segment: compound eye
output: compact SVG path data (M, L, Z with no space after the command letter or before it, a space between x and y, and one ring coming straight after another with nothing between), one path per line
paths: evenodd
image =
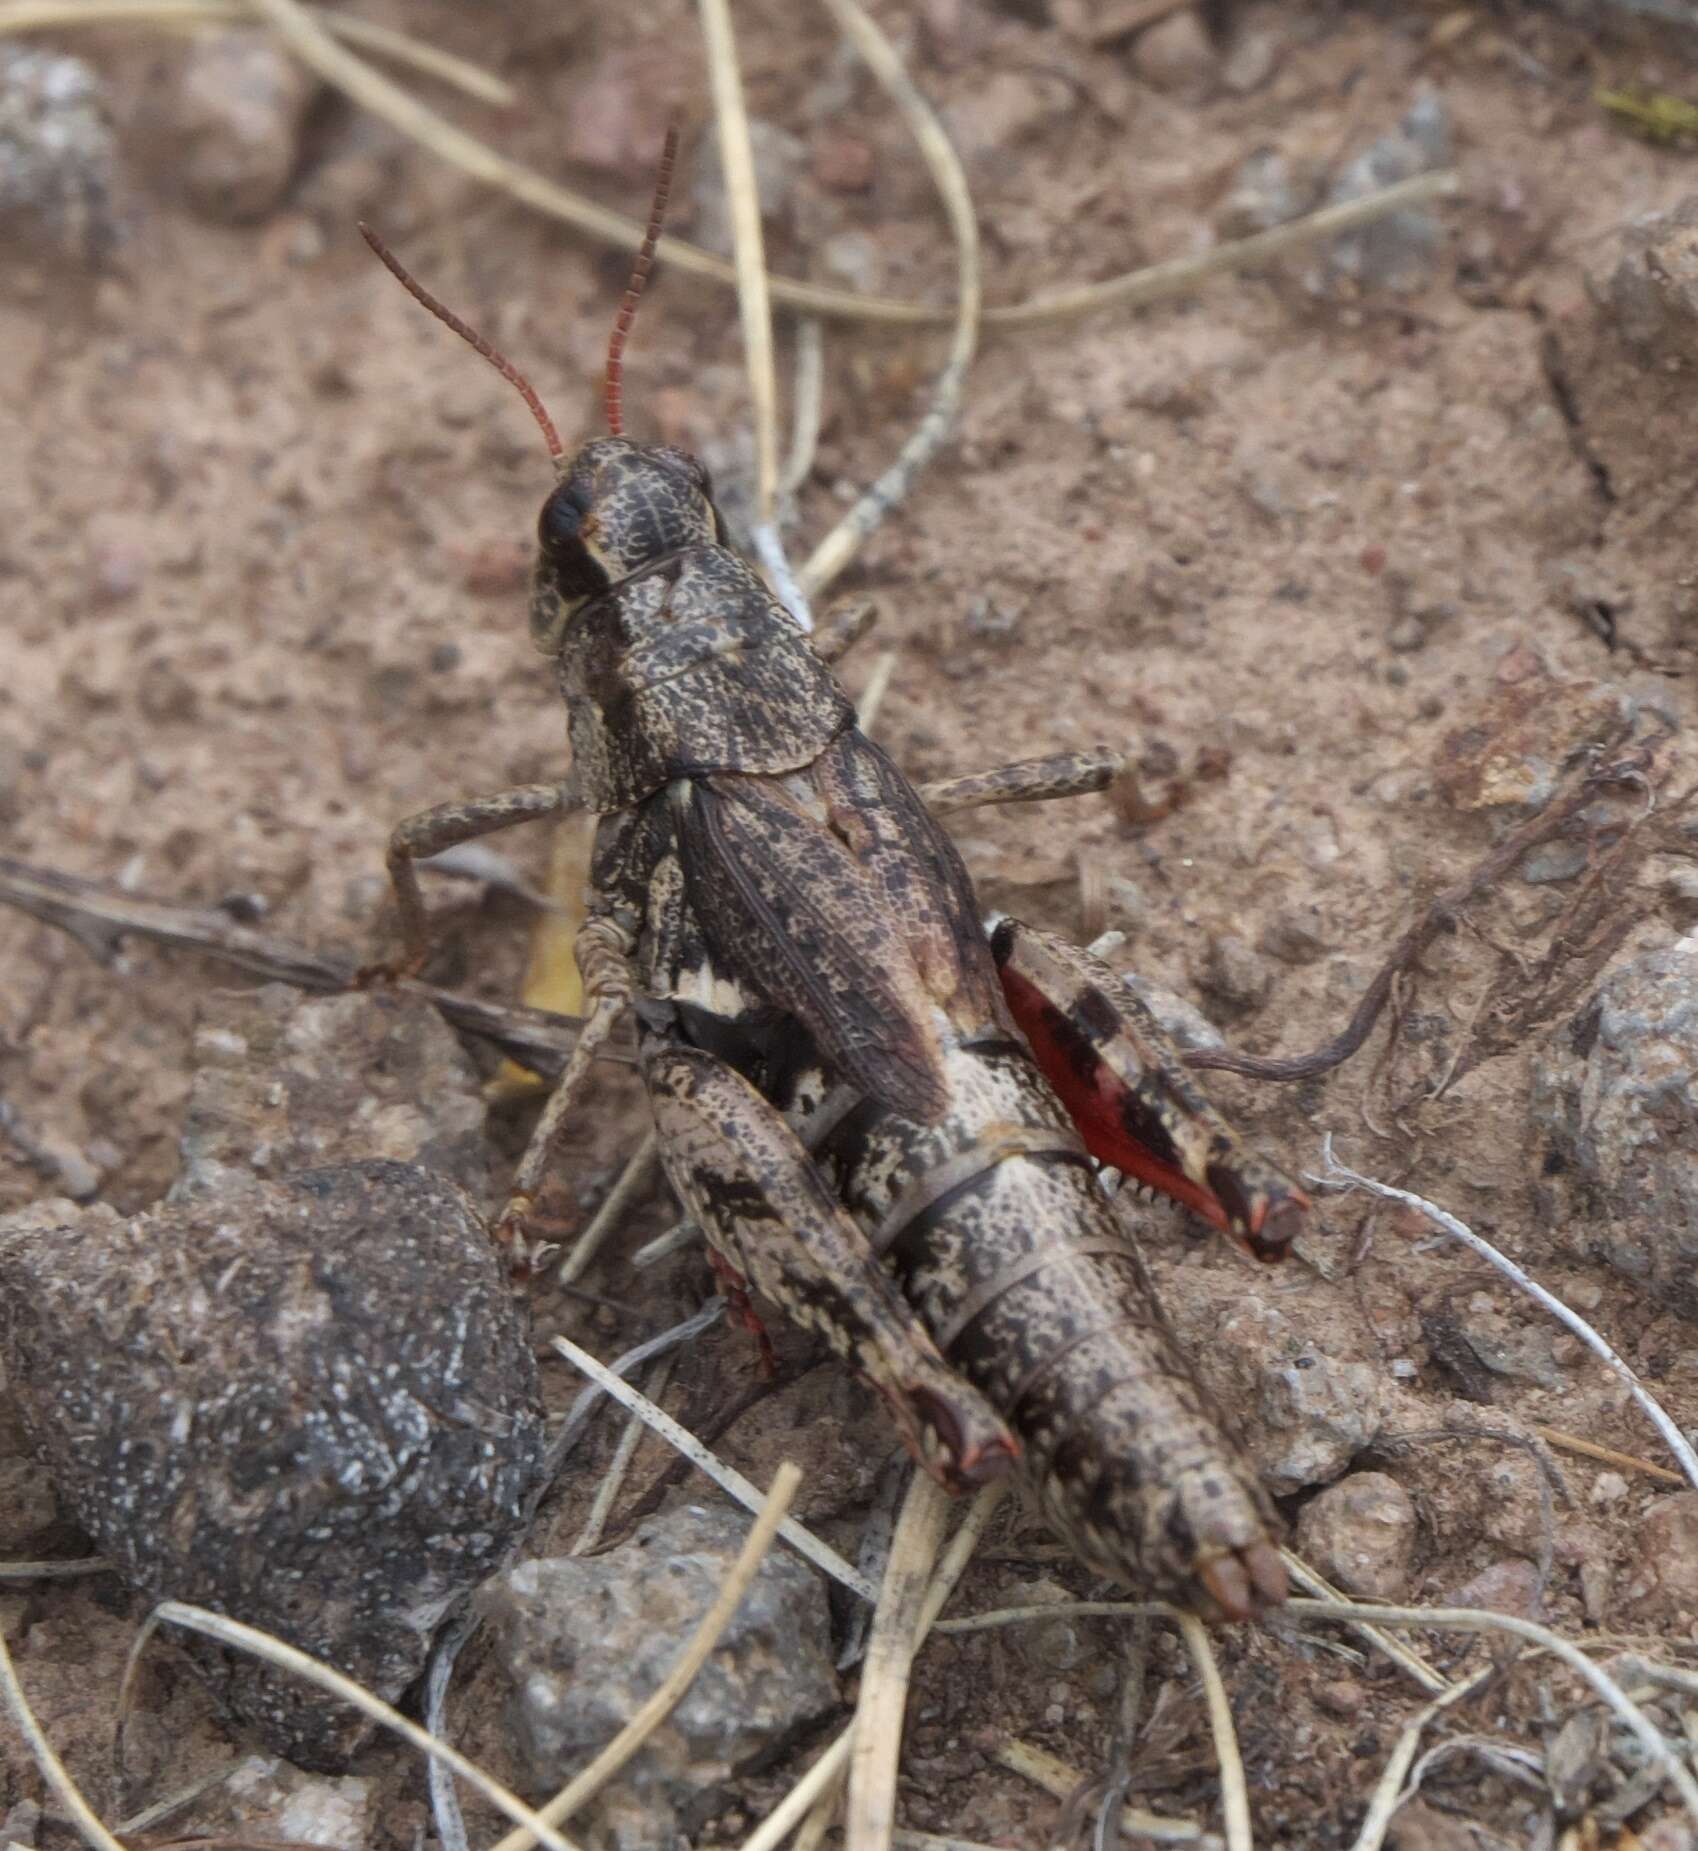
M590 506L588 499L574 484L568 482L560 485L551 492L541 511L538 530L539 542L544 552L555 560L575 550L581 526Z

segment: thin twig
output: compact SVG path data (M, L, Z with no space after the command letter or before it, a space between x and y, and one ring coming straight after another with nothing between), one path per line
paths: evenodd
M24 0L0 10L0 34L107 24L221 24L254 19L254 10L247 0L40 0ZM406 34L350 14L313 7L314 15L338 38L449 84L478 100L500 107L512 106L518 98L510 83L488 70Z
M1530 1430L1554 1450L1564 1451L1625 1470L1630 1470L1653 1478L1664 1483L1679 1485L1688 1482L1682 1475L1668 1468L1559 1429L1533 1424Z
M92 1556L67 1560L44 1560L0 1563L0 1581L14 1581L48 1579L68 1579L94 1574L118 1572L114 1564L104 1557Z
M354 1680L270 1634L197 1605L168 1600L157 1605L149 1615L132 1647L123 1683L126 1689L152 1635L161 1625L176 1625L248 1652L311 1683L398 1734L422 1752L446 1763L512 1820L525 1827L552 1851L576 1851L570 1840L550 1826L505 1787L457 1751L410 1720Z
M1014 1737L996 1750L997 1763L1063 1800L1080 1787L1085 1777L1078 1768L1043 1749ZM1122 1815L1122 1830L1130 1836L1142 1837L1159 1844L1193 1845L1215 1851L1223 1842L1195 1821L1156 1815L1134 1806L1125 1806Z
M1343 1032L1306 1055L1283 1057L1248 1056L1227 1050L1189 1049L1183 1057L1191 1068L1222 1070L1264 1080L1287 1081L1307 1079L1331 1070L1353 1055L1367 1039L1391 995L1394 979L1414 964L1439 934L1453 929L1461 912L1511 872L1530 849L1560 833L1571 818L1607 788L1624 784L1644 785L1647 769L1642 756L1593 770L1493 848L1464 879L1438 895L1399 939L1363 995Z
M627 1162L618 1179L572 1247L557 1273L557 1284L570 1285L583 1275L607 1236L621 1223L632 1205L650 1185L658 1165L658 1139L651 1130Z
M1393 1817L1404 1799L1403 1784L1424 1732L1443 1712L1471 1695L1498 1672L1499 1667L1492 1662L1455 1685L1417 1712L1405 1726L1374 1790L1351 1851L1378 1851Z
M647 1428L640 1416L632 1412L628 1416L611 1461L597 1488L596 1495L581 1531L568 1552L571 1556L582 1556L594 1549L599 1542L639 1443ZM658 1406L671 1376L673 1358L662 1358L644 1391Z
M1679 1428L1610 1344L1580 1315L1464 1223L1424 1197L1361 1175L1336 1161L1330 1132L1323 1140L1324 1175L1307 1179L1327 1188L1357 1187L1414 1209L1491 1264L1583 1341L1627 1387L1678 1461L1690 1484L1698 1489L1698 1457Z
M978 227L964 171L936 112L914 86L890 40L854 0L824 0L837 23L905 117L942 198L957 252L957 304L950 350L925 414L894 460L815 549L797 576L806 595L816 597L844 569L860 546L907 493L912 481L945 441L958 414L966 374L977 347L981 302Z
M1397 1607L1364 1603L1360 1608L1298 1597L1287 1602L1283 1613L1296 1620L1310 1618L1332 1622L1365 1617L1380 1625L1468 1632L1501 1631L1529 1641L1561 1658L1629 1729L1650 1759L1673 1784L1691 1818L1698 1824L1698 1784L1684 1762L1672 1752L1660 1731L1611 1676L1567 1640L1543 1625L1520 1617L1483 1609Z
M822 422L824 362L823 329L818 317L804 316L797 320L795 332L795 364L792 386L792 425L789 451L779 480L780 496L792 496L798 493L813 470Z
M868 1642L856 1710L846 1813L846 1851L887 1851L895 1820L896 1787L908 1689L928 1585L943 1537L948 1509L948 1496L929 1476L916 1470L899 1517Z
M348 952L320 952L240 924L221 911L148 900L86 878L0 856L0 905L11 905L67 933L99 960L110 961L120 938L133 937L205 954L255 977L323 995L352 990L361 961ZM557 1075L576 1044L580 1024L572 1018L518 1005L497 1004L410 978L384 983L382 993L416 999L434 1005L454 1027L489 1041L542 1073ZM606 1058L628 1062L632 1057L628 1046L605 1051Z
M126 1851L118 1839L99 1821L40 1727L19 1680L3 1633L0 1629L0 1690L46 1783L87 1843L101 1851Z
M723 1463L684 1427L619 1378L587 1352L561 1335L551 1341L555 1350L630 1411L640 1414L647 1424L741 1504L752 1511L762 1508L762 1494L742 1475ZM794 1520L786 1517L781 1524L779 1534L808 1560L861 1597L876 1602L878 1590L835 1551Z
M1178 1611L1173 1615L1202 1686L1219 1768L1222 1812L1228 1851L1254 1851L1248 1791L1229 1700L1203 1622L1192 1612Z
M661 1684L595 1759L539 1811L539 1819L556 1826L589 1799L629 1761L676 1706L719 1641L755 1577L802 1479L800 1470L787 1460L779 1467L754 1524L713 1603ZM500 1840L493 1851L527 1851L535 1841L531 1829L519 1829Z
M1451 1681L1444 1677L1419 1654L1393 1636L1365 1621L1359 1621L1352 1629L1396 1664L1429 1694L1442 1695L1452 1688ZM1341 1607L1353 1604L1353 1599L1335 1587L1290 1549L1281 1547L1280 1554L1292 1581L1316 1597L1330 1601Z

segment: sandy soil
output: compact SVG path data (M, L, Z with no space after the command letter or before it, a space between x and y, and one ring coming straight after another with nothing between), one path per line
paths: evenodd
M1070 930L1124 929L1123 962L1200 1001L1238 1047L1296 1052L1330 1036L1418 907L1480 859L1520 812L1478 803L1459 759L1583 746L1598 722L1585 681L1690 725L1690 375L1641 365L1583 287L1614 264L1623 223L1698 191L1689 155L1633 139L1591 100L1598 83L1692 88L1674 41L1603 39L1539 11L1437 8L1250 6L1267 71L1084 44L1038 5L879 6L969 155L994 302L1194 249L1215 235L1246 157L1276 148L1294 171L1329 171L1395 127L1425 86L1443 98L1464 183L1424 279L1407 291L1308 288L1309 258L1172 307L987 339L958 438L842 586L878 599L883 624L845 670L857 689L881 646L898 652L878 735L916 777L1105 742L1139 767L1112 800L967 816L958 835L987 900ZM296 939L376 948L387 927L381 848L395 818L441 798L557 774L563 712L525 637L522 578L547 461L512 395L385 278L352 231L370 215L424 278L526 367L567 434L586 429L623 266L318 97L305 114L291 186L257 224L216 224L184 197L174 156L180 43L113 36L77 40L104 80L125 162L121 245L103 269L42 251L0 280L0 386L10 417L0 488L0 820L7 853L204 905L234 899ZM1560 1290L1576 1289L1683 1423L1698 1422L1690 1330L1565 1245L1539 1214L1528 1070L1547 1024L1431 1101L1503 943L1542 945L1576 887L1515 881L1423 960L1398 1049L1297 1089L1224 1082L1219 1091L1265 1144L1307 1169L1328 1129L1354 1164L1443 1200ZM83 1154L121 1210L154 1200L173 1177L196 998L230 977L195 958L136 945L116 973L30 920L0 912L0 1093L39 1136ZM382 3L376 15L510 74L524 97L515 114L451 106L507 150L640 212L659 123L680 103L688 131L677 230L714 237L697 49L670 9ZM752 111L777 129L774 265L943 300L949 242L903 130L813 12L757 0L740 10ZM1431 1245L1415 1219L1328 1203L1290 1283L1265 1288L1342 1352L1413 1364L1387 1393L1392 1430L1549 1423L1640 1454L1653 1444L1599 1368L1565 1351L1548 1383L1492 1376L1471 1408L1432 1333L1460 1305L1510 1335L1543 1328L1482 1265ZM1009 1844L1041 1842L1056 1808L990 1758L1009 1732L1095 1767L1112 1720L1111 1631L1089 1631L1084 1667L1037 1676L1012 1635L949 1640L922 1661L903 1808L910 1824ZM1265 1844L1343 1844L1416 1693L1393 1675L1265 1630L1223 1644ZM700 448L723 480L749 467L736 315L728 293L660 272L638 327L626 390L632 427ZM0 1593L0 1615L50 1734L98 1789L129 1610L111 1585L43 1584ZM942 342L829 328L825 428L797 531L815 537L916 418ZM722 1435L726 1456L759 1478L785 1453L809 1470L803 1510L850 1548L882 1454L856 1437L861 1391L819 1368ZM1440 1600L1484 1570L1538 1555L1485 1490L1506 1454L1488 1443L1377 1453L1422 1516L1411 1595ZM1652 1480L1597 1490L1603 1468L1568 1459L1545 1612L1563 1626L1644 1624L1626 1597ZM523 964L527 913L511 899L445 884L443 979L510 996ZM230 1740L186 1672L154 1674L134 1760L153 1795L230 1753ZM1523 1843L1532 1801L1474 1761L1438 1776L1439 1805L1495 1825L1496 1838L1453 1837L1443 1812L1407 1823L1403 1844ZM575 1226L640 1132L634 1100L611 1086L552 1207ZM752 1380L748 1348L723 1331L681 1366L675 1405L703 1428ZM637 1319L542 1296L536 1318L614 1351L704 1283L685 1259ZM1240 1292L1235 1263L1177 1221L1155 1216L1158 1272L1178 1299ZM1177 1691L1187 1723L1153 1773L1165 1808L1206 1813L1212 1788L1198 1709ZM1473 1717L1478 1729L1546 1741L1542 1670L1518 1668ZM406 1844L424 1820L416 1768L379 1749L368 1762L394 1795L379 1841ZM1669 942L1692 918L1653 864L1629 949ZM985 1560L965 1590L981 1606L1039 1573L1082 1588L1065 1564ZM632 1288L624 1253L670 1220L653 1200L587 1283L617 1299ZM469 1747L502 1759L488 1680L475 1664L461 1708ZM0 1208L48 1193L43 1175L0 1137ZM730 1793L712 1843L766 1810L783 1775ZM8 1737L0 1810L40 1788ZM645 1443L619 1533L670 1461ZM546 868L545 831L500 842L532 880ZM1698 1635L1680 1607L1650 1621L1679 1645ZM1031 1526L996 1547L1030 1558Z

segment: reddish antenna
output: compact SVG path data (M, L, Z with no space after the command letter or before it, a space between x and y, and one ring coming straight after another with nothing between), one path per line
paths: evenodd
M610 340L605 379L606 415L610 433L617 438L624 435L622 411L622 365L624 348L651 266L663 223L679 141L679 133L676 122L668 127L661 155L648 222Z
M372 251L408 292L423 306L462 338L485 359L520 393L541 430L551 458L558 462L564 454L563 446L553 423L535 391L515 366L464 321L427 291L404 267L379 235L362 221L357 228Z

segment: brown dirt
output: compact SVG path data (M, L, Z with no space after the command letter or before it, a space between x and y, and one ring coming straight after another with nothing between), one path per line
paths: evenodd
M1031 6L930 3L914 69L968 146L996 302L1194 248L1252 149L1329 163L1392 129L1423 82L1444 95L1466 184L1427 286L1404 296L1307 293L1304 261L1171 308L988 340L957 440L845 584L878 597L883 627L845 674L858 687L878 646L899 652L879 736L917 778L1106 741L1138 761L1138 785L1108 800L963 818L961 844L990 901L1078 931L1078 861L1104 869L1127 964L1209 1004L1238 1046L1294 1052L1330 1036L1416 907L1487 852L1504 812L1467 806L1450 759L1527 720L1544 745L1589 737L1567 682L1592 680L1689 718L1690 672L1689 374L1650 375L1620 358L1582 286L1626 220L1694 190L1690 157L1630 139L1590 99L1595 83L1694 84L1672 44L1601 41L1535 10L1492 13L1451 39L1446 8L1248 8L1280 53L1261 88L1157 90L1122 49L1087 50ZM524 632L523 549L548 472L523 409L369 261L351 221L374 216L422 277L525 365L567 434L585 428L622 265L323 104L311 118L293 191L262 224L232 230L194 216L171 185L173 42L90 37L134 175L120 268L98 278L43 259L0 283L0 389L14 416L0 491L0 816L9 853L201 904L258 895L281 933L365 948L383 939L382 843L396 817L444 797L557 774L563 713ZM1504 941L1547 932L1574 888L1517 885L1426 958L1395 1060L1365 1053L1328 1084L1219 1090L1263 1142L1308 1169L1328 1128L1354 1164L1443 1200L1560 1290L1576 1289L1684 1426L1698 1422L1691 1333L1609 1274L1559 1255L1534 1206L1526 1042L1428 1102ZM38 1130L87 1154L120 1210L153 1201L174 1176L195 998L229 977L193 958L136 945L114 974L58 934L0 913L0 1093ZM669 97L686 105L686 176L699 169L703 82L681 14L641 4L543 25L529 7L413 1L370 10L514 76L525 102L512 118L454 108L512 153L557 170L566 132L580 182L636 212ZM1399 1429L1548 1422L1642 1454L1653 1444L1599 1368L1570 1356L1557 1389L1493 1377L1490 1408L1461 1406L1433 1333L1459 1304L1516 1331L1543 1326L1479 1263L1428 1247L1417 1223L1349 1201L1324 1205L1293 1304L1415 1371L1391 1411ZM764 0L739 9L753 113L801 138L802 159L770 228L775 265L799 273L830 237L864 232L877 288L943 298L951 259L922 171L886 107L840 64L821 16ZM1096 1767L1111 1719L1113 1631L1100 1629L1084 1669L1037 1675L1013 1633L940 1641L921 1661L903 1806L908 1823L1011 1844L1040 1842L1055 1808L988 1758L1009 1732ZM1272 1629L1224 1642L1264 1844L1342 1844L1415 1696L1381 1663L1357 1668ZM727 293L660 273L639 325L626 392L633 427L702 448L723 477L748 458L735 309ZM0 1594L0 1617L49 1734L98 1793L130 1613L110 1584L41 1584ZM827 424L799 530L817 536L912 423L941 343L828 329ZM786 1453L809 1471L803 1510L849 1548L879 1460L855 1387L818 1368L725 1433L725 1455L759 1479ZM1492 1565L1538 1552L1480 1496L1499 1447L1384 1454L1423 1516L1411 1594L1432 1601ZM1626 1582L1651 1481L1594 1504L1599 1468L1569 1459L1547 1612L1578 1629L1582 1559ZM165 1660L149 1681L134 1757L155 1797L232 1751L194 1682ZM456 886L445 978L510 995L523 960L524 913ZM635 1098L615 1087L574 1146L558 1212L580 1221L639 1132ZM706 1429L750 1376L746 1346L724 1331L682 1366L675 1404ZM1521 1843L1532 1801L1471 1763L1451 1763L1439 1799ZM1160 1277L1232 1288L1234 1261L1157 1217ZM1480 1727L1546 1740L1538 1669L1519 1669L1475 1715ZM1156 1771L1169 1809L1208 1812L1199 1721ZM537 1328L588 1332L604 1354L652 1325L543 1296ZM384 1749L369 1764L398 1798L380 1842L411 1842L418 1772ZM1039 1571L1082 1586L1061 1563L977 1565L962 1606L984 1606ZM502 1764L488 1681L475 1664L460 1710L468 1746ZM42 1195L43 1177L0 1140L0 1208ZM1691 920L1652 886L1633 945L1665 943ZM727 1797L726 1837L779 1792L775 1773ZM8 1735L0 1811L40 1787ZM587 1283L636 1299L622 1244ZM500 846L540 880L547 841L525 831ZM1228 979L1224 938L1252 947L1249 988ZM1698 1638L1691 1612L1658 1616L1666 1647ZM1579 613L1603 601L1615 614L1614 652ZM1587 382L1619 379L1589 436ZM669 1461L645 1443L630 1484L649 1484ZM630 1245L667 1225L658 1201L632 1221ZM699 1282L693 1259L664 1288L681 1305ZM970 615L986 597L1013 620L1002 633ZM1420 646L1390 647L1412 615Z

